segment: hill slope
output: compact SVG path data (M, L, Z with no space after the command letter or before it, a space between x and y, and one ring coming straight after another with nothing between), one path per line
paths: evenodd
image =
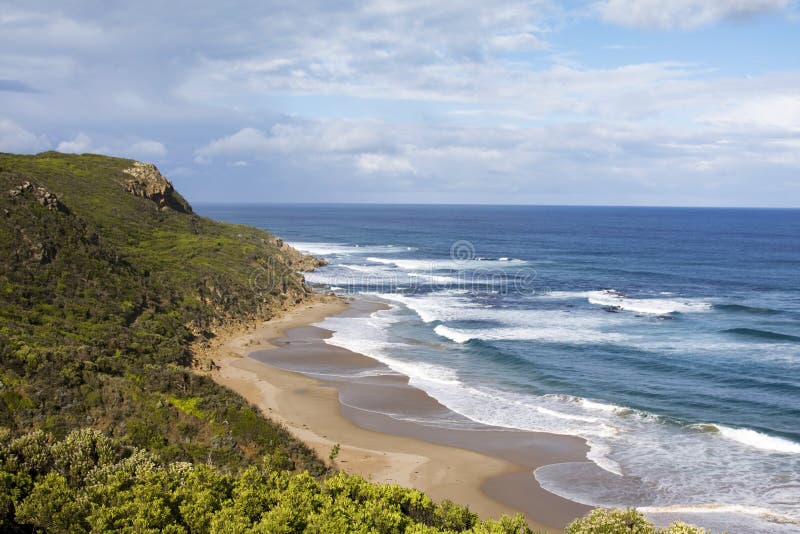
M275 237L261 230L215 222L193 214L189 205L154 168L127 160L91 155L78 156L46 153L35 156L0 155L0 330L0 424L16 432L39 428L62 437L73 428L90 424L135 446L144 447L168 459L209 460L230 470L277 451L302 467L320 473L323 467L304 446L257 415L236 396L190 371L190 344L210 335L217 324L268 317L282 308L307 298L309 293L296 269L314 267L314 260L286 247ZM226 429L213 421L228 421Z

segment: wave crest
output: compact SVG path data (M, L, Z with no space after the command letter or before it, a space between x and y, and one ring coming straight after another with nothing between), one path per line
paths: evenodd
M690 313L705 312L712 309L712 305L707 302L695 299L639 299L626 297L621 293L614 290L588 292L588 301L592 304L611 308L617 310L621 310L650 315L665 315L673 313Z
M784 438L765 434L748 428L736 428L715 424L701 424L691 425L691 428L705 432L709 432L716 433L725 438L747 446L767 451L788 454L800 454L800 443L795 442Z

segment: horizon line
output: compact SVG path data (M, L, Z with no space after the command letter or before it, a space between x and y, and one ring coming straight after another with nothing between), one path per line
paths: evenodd
M329 202L305 201L287 201L269 202L235 201L191 201L192 206L329 206L414 206L445 207L545 207L568 208L620 208L697 209L742 210L800 210L800 206L720 206L698 205L662 205L640 204L566 204L488 203L455 202L451 203L429 202L389 202L367 201Z

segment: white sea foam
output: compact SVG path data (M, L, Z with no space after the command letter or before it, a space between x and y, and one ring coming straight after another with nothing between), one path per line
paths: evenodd
M643 314L662 315L678 312L682 313L705 312L712 309L712 304L696 299L657 299L653 298L643 299L628 298L613 290L602 290L588 293L588 301L592 304L625 310Z
M609 458L612 451L611 446L606 442L596 439L588 442L590 447L587 458L599 467L604 470L615 475L620 476L624 475L621 465L617 462Z
M577 402L579 402L585 408L591 410L597 410L608 413L619 413L623 411L628 411L628 408L624 408L614 404L597 402L588 399L580 398L576 398Z
M437 352L435 363L423 362L419 346L393 342L389 333L396 322L408 320L408 314L401 308L378 312L369 318L344 318L322 325L337 332L328 342L355 350L384 362L393 369L410 377L411 384L422 389L450 409L476 422L503 427L580 436L587 440L590 448L586 458L602 469L589 476L562 478L559 469L537 472L537 478L548 491L594 505L611 506L635 505L648 507L650 513L667 515L688 503L705 503L709 496L734 508L719 508L718 519L706 523L730 530L733 525L748 524L748 531L769 532L776 517L785 522L800 521L800 513L794 505L800 494L800 480L786 474L800 472L800 455L795 454L793 443L745 429L729 429L717 426L715 431L693 431L649 414L598 400L564 395L538 395L498 389L479 380L474 369L464 376L459 351ZM398 304L413 310L424 321L494 321L500 324L523 324L527 321L546 321L549 326L563 328L569 319L583 325L604 325L624 315L562 313L558 311L508 310L483 307L470 300L464 292L448 291L425 295L383 295ZM752 523L739 523L739 506L749 509L760 505L762 514L753 517ZM443 324L437 326L437 334L470 330Z
M538 296L541 298L554 299L558 300L565 299L563 300L588 298L590 296L595 292L592 291L548 291L550 292L543 293Z
M425 362L405 361L391 357L391 353L403 347L402 343L390 342L387 338L387 328L399 320L392 310L382 310L374 313L369 318L354 318L329 317L315 326L334 331L333 335L324 341L330 344L342 347L352 351L369 356L387 365L390 369L409 377L412 382L428 384L459 384L455 370L450 368Z
M355 244L348 244L329 242L287 242L290 246L304 253L320 256L345 255L386 254L417 250L416 248L403 246L385 245L366 246Z
M339 264L343 267L347 269L359 272L364 272L370 274L387 271L379 267L368 265L344 264Z
M338 264L337 266L360 274L353 280L362 282L366 284L371 280L388 280L400 282L409 282L408 276L393 269L382 266L369 265L347 264Z
M369 293L385 300L398 303L413 311L426 323L437 321L447 322L452 321L484 321L498 324L502 327L515 327L544 330L559 328L568 328L572 331L577 332L582 329L588 330L611 326L625 321L625 317L601 316L593 316L589 314L578 314L564 310L500 308L482 304L470 298L468 290L452 288L420 295L407 295L395 293Z
M422 295L403 295L391 293L375 294L380 298L401 304L415 312L424 323L444 322L433 329L435 333L457 343L465 343L472 339L488 341L515 340L526 340L556 343L583 344L636 342L636 338L626 334L606 331L602 329L614 324L617 319L572 313L564 310L502 309L479 304L468 298L468 293L452 290L445 290ZM466 321L490 323L497 326L474 328L462 328L451 325L457 321Z
M454 285L462 283L464 280L457 277L450 276L436 275L412 272L408 274L411 278L419 279L429 283L445 285Z
M523 260L514 259L504 260L472 259L468 260L444 259L412 259L369 257L366 259L372 262L396 266L397 268L409 271L417 271L426 272L446 270L456 271L463 270L475 270L524 265L528 263Z
M764 507L735 504L706 504L688 505L676 504L678 505L660 506L645 506L637 508L641 512L646 514L659 513L707 513L709 512L727 514L741 514L757 516L775 516L774 512ZM782 519L791 522L792 518L783 515Z
M615 290L599 290L597 291L553 291L545 293L539 296L541 298L559 300L567 300L586 299L592 304L641 314L656 315L664 315L677 312L682 313L693 313L710 311L713 307L711 303L701 299L677 298L636 298L628 297ZM661 292L659 295L672 296L671 292Z
M717 503L689 505L678 504L666 506L644 506L637 509L658 525L666 525L678 519L686 522L703 524L713 532L720 531L730 531L731 525L735 525L736 532L746 532L754 534L788 534L800 531L800 521L795 517L761 506L752 505Z
M450 328L443 325L439 325L434 328L434 332L443 337L445 337L457 343L465 343L471 340L477 338L471 333L463 333L459 330Z
M356 287L377 285L389 289L403 283L409 283L410 280L406 273L382 265L366 265L337 263L303 274L309 283L351 288Z
M498 340L531 340L555 343L587 344L600 343L618 343L627 340L628 336L621 334L604 332L583 328L569 328L547 325L540 327L514 327L471 329L460 329L448 327L444 325L438 325L433 329L437 334L458 343L465 343L473 339L489 341Z
M716 428L720 435L726 438L748 446L767 451L790 454L800 454L800 443L776 436L771 436L751 429L743 428L735 428L719 425L708 425Z
M451 319L462 317L471 310L484 308L471 301L460 293L452 291L431 293L423 296L410 296L393 293L373 293L377 297L402 304L413 311L426 323Z

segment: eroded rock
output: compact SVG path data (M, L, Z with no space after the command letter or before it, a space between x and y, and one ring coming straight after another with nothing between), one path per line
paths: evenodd
M179 195L174 189L172 182L163 176L153 163L134 162L133 167L124 170L123 172L133 177L126 184L127 191L137 196L149 199L158 205L159 209L171 209L185 213L191 213L192 209L188 202Z
M26 193L32 193L37 202L41 205L52 211L65 211L65 206L59 200L57 196L45 188L40 186L34 186L30 181L25 181L20 185L13 188L8 192L9 197L13 199L21 196Z

